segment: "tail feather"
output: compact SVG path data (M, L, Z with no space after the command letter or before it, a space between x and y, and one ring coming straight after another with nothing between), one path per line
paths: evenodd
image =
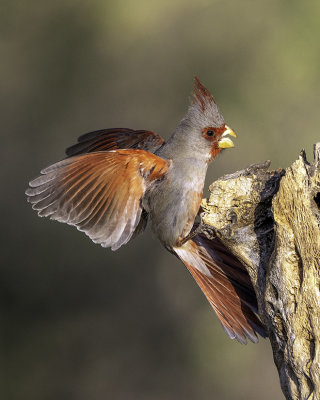
M246 344L248 339L255 343L258 342L257 333L263 337L267 336L265 329L256 314L257 310L257 300L249 275L244 267L217 238L209 240L203 235L198 234L182 246L173 248L174 252L186 266L194 278L212 306L229 337L233 339L237 339L240 343Z

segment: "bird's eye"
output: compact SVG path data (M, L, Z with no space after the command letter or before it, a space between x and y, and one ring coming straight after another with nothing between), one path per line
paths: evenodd
M210 137L214 135L214 131L212 130L208 130L206 133L206 135Z

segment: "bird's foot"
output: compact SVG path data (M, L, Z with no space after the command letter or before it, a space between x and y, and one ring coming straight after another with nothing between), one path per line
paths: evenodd
M200 221L199 223L194 230L193 230L185 237L181 239L181 237L178 242L179 247L181 246L191 239L193 239L196 235L204 232L206 230L204 229L205 225L200 216Z

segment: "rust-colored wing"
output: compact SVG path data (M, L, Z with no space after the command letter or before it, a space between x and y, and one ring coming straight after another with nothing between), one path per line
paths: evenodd
M154 132L145 130L135 130L127 128L113 128L107 129L99 130L82 135L78 139L78 143L66 149L67 156L72 156L86 153L119 149L141 149L153 153L164 144L164 140Z
M186 266L200 287L215 311L229 337L233 339L236 338L240 343L247 344L247 338L254 342L258 342L257 333L266 338L266 333L262 324L256 315L257 309L257 300L249 276L244 267L228 250L219 239L208 240L205 236L197 234L193 239L188 241L181 247L175 247L173 250Z
M99 243L104 247L110 247L115 250L129 241L139 223L142 211L141 200L147 187L154 181L162 178L168 167L168 162L152 154L142 150L116 150L107 152L92 153L69 158L52 165L40 172L42 175L30 182L30 186L27 190L28 200L38 212L39 216L47 216L55 220L76 226L80 231L84 231L95 243Z

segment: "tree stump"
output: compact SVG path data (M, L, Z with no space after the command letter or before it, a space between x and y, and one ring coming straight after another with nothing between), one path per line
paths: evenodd
M314 146L314 164L308 164L304 150L300 154L298 160L285 170L268 171L270 162L252 165L241 171L222 177L210 186L211 197L202 201L204 229L207 235L217 235L222 241L245 265L250 276L257 295L261 319L267 328L273 351L274 360L277 367L283 392L287 399L320 399L320 227L320 142Z

